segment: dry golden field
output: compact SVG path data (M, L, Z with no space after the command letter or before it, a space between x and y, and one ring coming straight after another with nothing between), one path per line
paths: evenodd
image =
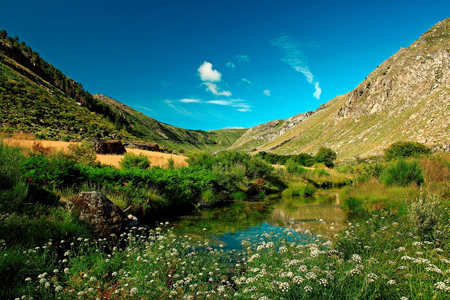
M175 168L183 167L188 166L187 161L186 163L187 157L183 156L157 152L148 151L136 149L131 149L127 148L127 153L142 154L148 156L152 166L159 166L164 168L168 166L168 161L171 157L174 161ZM51 141L44 141L46 140L39 141L28 139L4 138L3 142L10 145L13 145L31 149L34 143L41 143L42 147L49 148L51 152L63 151L67 150L69 145L74 143L73 142ZM123 157L123 155L103 155L97 154L97 160L102 164L107 165L111 165L115 167L120 168L119 163Z

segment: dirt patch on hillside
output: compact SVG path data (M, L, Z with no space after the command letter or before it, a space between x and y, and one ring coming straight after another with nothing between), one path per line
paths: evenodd
M141 154L148 156L152 166L159 166L164 168L168 166L168 161L171 157L173 159L175 168L183 167L187 167L188 165L186 161L187 157L183 156L157 152L148 151L136 149L131 149L127 148L127 153ZM66 151L68 147L72 142L53 141L49 141L41 140L43 141L29 140L6 139L2 140L7 144L14 145L22 147L31 149L34 143L37 142L41 143L43 147L50 148L52 152L62 151ZM122 155L103 155L97 154L97 160L102 164L107 165L111 165L115 167L120 168L119 163L124 156Z

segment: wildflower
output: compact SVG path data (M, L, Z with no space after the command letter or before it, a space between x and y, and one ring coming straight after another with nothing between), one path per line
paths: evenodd
M396 283L396 281L394 280L390 280L386 283L390 285L395 285Z
M132 289L131 287L130 294L135 294L139 291L138 290L136 287L133 287Z
M303 277L299 276L296 276L293 278L293 282L297 284L299 284L303 283L304 280Z
M29 276L28 278L25 279L26 282L28 282L32 280Z
M357 254L353 254L352 256L352 260L356 262L360 262L362 261L362 257L361 256Z
M317 275L313 272L308 272L305 276L306 279L316 279L317 277Z
M320 279L319 280L319 284L324 286L325 287L326 287L328 283L327 279L323 278L322 278Z
M69 268L65 268L64 271L65 274L69 274L70 273L70 269Z
M443 282L438 282L435 284L434 285L436 288L437 289L445 291L450 291L450 287L446 286L447 285Z
M378 277L377 275L373 273L368 273L370 274L367 274L366 282L369 283L371 283L376 282L374 281L379 278Z
M63 290L63 287L59 285L55 287L55 292L59 292Z
M312 292L313 288L310 286L308 285L304 287L304 290L307 292Z

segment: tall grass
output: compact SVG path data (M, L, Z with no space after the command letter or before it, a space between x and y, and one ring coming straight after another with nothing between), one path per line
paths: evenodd
M448 211L443 209L444 215L433 228L432 235L416 235L409 221L398 216L383 213L371 216L362 222L349 221L344 231L335 233L331 239L313 235L309 231L300 232L287 229L281 234L263 233L258 243L242 242L242 250L225 251L222 244L214 245L206 238L206 231L198 232L200 239L175 235L167 223L153 230L138 227L110 241L99 239L79 239L73 242L62 241L55 247L38 247L21 252L22 261L33 261L32 268L23 268L21 287L15 289L16 297L56 299L220 299L224 298L237 299L415 299L419 296L425 299L448 299L450 288L450 280L448 276L450 248L450 225L442 221L449 216ZM51 260L55 252L63 253L57 260ZM122 249L117 247L120 240L127 243ZM334 224L325 224L332 229Z

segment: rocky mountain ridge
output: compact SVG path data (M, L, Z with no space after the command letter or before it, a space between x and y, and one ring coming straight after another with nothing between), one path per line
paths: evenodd
M235 143L232 148L249 151L268 151L281 154L290 154L304 152L313 154L322 146L328 147L338 152L339 156L344 159L356 156L367 156L381 154L383 149L395 141L408 140L424 143L438 151L450 151L450 19L446 19L435 25L407 48L402 48L379 66L360 84L352 91L344 95L336 97L305 119L291 127L282 129L274 127L272 122L252 128ZM254 143L259 140L264 140L264 143ZM249 134L259 130L259 134Z

